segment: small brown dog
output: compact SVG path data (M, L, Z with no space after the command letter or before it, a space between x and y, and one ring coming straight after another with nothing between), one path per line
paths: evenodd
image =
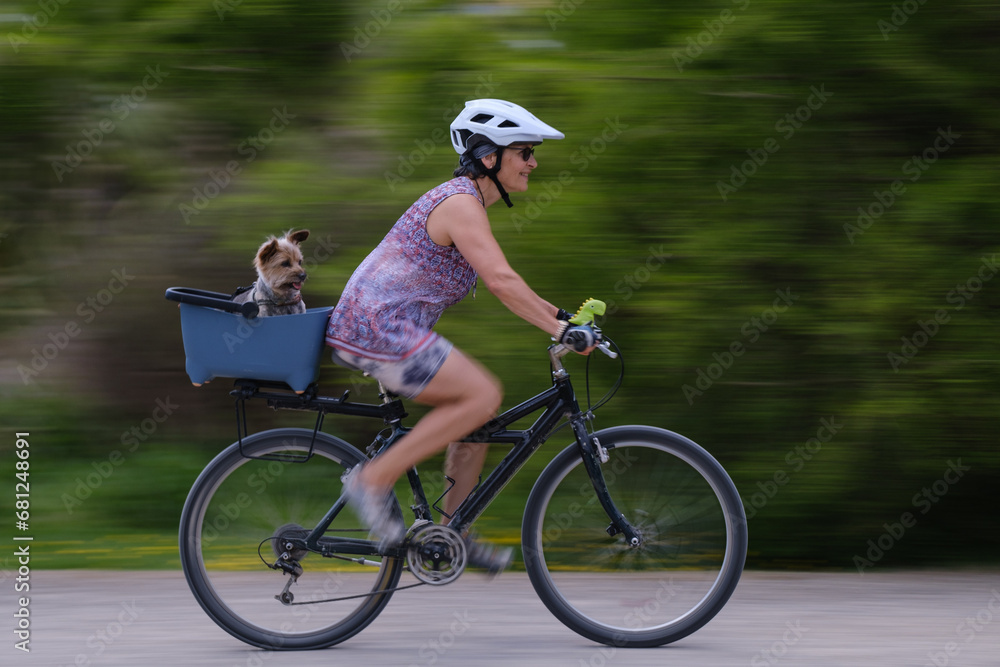
M254 265L257 271L258 279L252 286L236 293L232 300L237 303L253 301L259 305L258 316L262 317L301 313L305 312L306 308L301 295L302 284L308 277L302 266L303 256L299 246L309 237L309 230L290 231L282 238L272 236L260 246L254 261Z

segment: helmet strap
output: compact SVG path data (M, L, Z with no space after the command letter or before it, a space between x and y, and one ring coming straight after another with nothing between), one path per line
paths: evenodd
M498 146L496 150L497 157L493 168L486 168L485 163L482 163L482 158L480 161L487 175L492 180L503 200L506 204L508 208L512 208L513 206L508 194L500 182L497 176L501 168L501 164L504 147Z

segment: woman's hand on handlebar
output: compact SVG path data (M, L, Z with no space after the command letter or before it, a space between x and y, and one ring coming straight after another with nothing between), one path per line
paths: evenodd
M557 318L565 323L553 340L568 349L583 355L588 355L596 348L613 358L617 357L617 353L611 351L609 343L604 340L600 329L593 324L595 316L605 315L606 305L603 301L595 299L586 299L576 314L571 316L568 312L561 309L557 312Z
M567 326L557 341L558 342L573 351L583 355L587 355L595 349L601 341L600 332L589 325Z

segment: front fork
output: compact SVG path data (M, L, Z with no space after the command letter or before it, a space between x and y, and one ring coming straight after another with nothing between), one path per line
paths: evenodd
M590 478L598 500L610 519L607 533L611 536L622 534L630 545L635 548L642 546L642 536L616 507L608 489L601 467L608 459L607 451L600 443L597 437L588 432L585 424L590 415L578 414L569 420L574 431L584 465Z

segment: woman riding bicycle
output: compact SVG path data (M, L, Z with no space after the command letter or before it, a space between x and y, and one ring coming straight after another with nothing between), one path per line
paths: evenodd
M537 165L532 148L546 139L563 139L564 135L519 106L499 99L470 100L450 126L453 146L461 157L453 178L423 195L406 211L380 243L353 273L329 322L325 342L334 348L334 361L369 373L394 393L433 407L401 441L364 466L355 467L344 480L345 493L357 513L387 545L398 543L406 532L402 520L391 509L390 493L395 481L414 465L447 447L446 472L456 483L445 498L445 512L451 515L473 488L485 461L486 445L456 442L495 416L502 400L502 387L494 375L432 330L445 308L463 299L481 277L488 289L515 314L561 341L567 330L569 315L536 294L508 263L491 230L486 208L502 199L512 207L508 193L527 190L530 173ZM469 563L498 572L509 564L511 554L470 542Z

